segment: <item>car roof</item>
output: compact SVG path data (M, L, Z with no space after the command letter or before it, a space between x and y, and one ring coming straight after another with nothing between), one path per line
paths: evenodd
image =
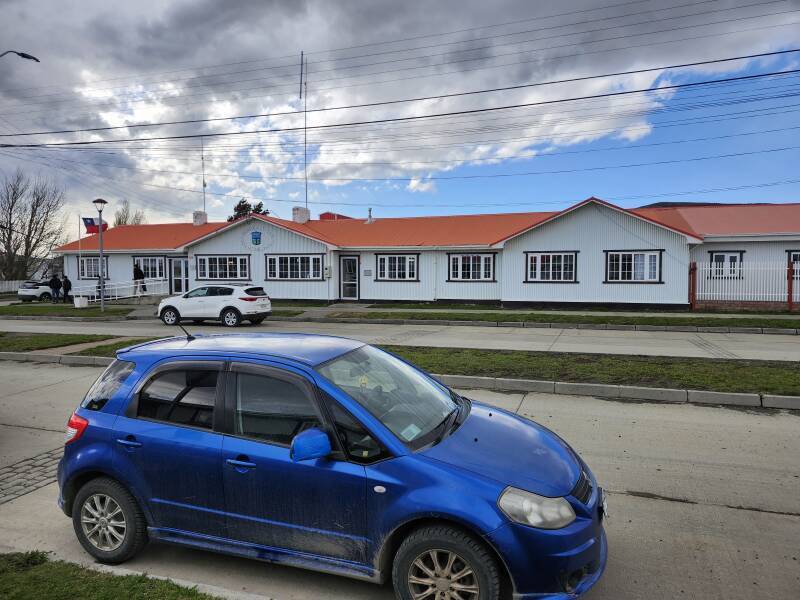
M341 337L296 333L241 333L237 334L216 334L208 335L198 334L192 339L182 336L148 342L120 350L118 356L124 359L135 359L136 355L166 357L177 355L183 356L217 354L223 357L231 355L237 356L251 355L285 359L314 366L363 346L363 342Z

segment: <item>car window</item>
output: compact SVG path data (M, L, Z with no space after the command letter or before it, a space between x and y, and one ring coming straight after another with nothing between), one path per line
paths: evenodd
M212 429L216 390L219 374L219 370L193 369L177 369L156 374L144 387L139 394L137 413L138 417L208 429Z
M231 296L233 292L233 289L228 287L214 287L210 295L219 296Z
M101 410L107 402L118 390L122 384L135 367L134 363L127 361L115 360L101 375L90 388L80 406L90 410Z
M247 295L256 297L263 296L267 295L263 287L252 287L244 290Z
M333 399L329 399L328 404L334 423L337 435L346 453L353 461L361 463L370 463L387 458L389 454L375 438L367 432L363 425Z
M193 298L204 297L208 295L209 288L205 287L201 287L191 291L186 294L185 298Z
M321 426L315 406L304 389L288 381L269 376L238 373L236 385L235 434L255 438L271 443L288 446L297 434L307 429Z

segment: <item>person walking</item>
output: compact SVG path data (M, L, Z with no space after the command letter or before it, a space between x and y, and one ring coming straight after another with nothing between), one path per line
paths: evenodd
M134 293L140 296L144 290L144 283L145 275L143 271L140 267L138 263L135 263L133 269L134 289Z
M54 303L58 302L60 295L60 291L62 287L62 283L58 276L54 273L48 283L51 290L51 301Z
M62 284L63 292L64 303L68 303L70 298L70 293L72 286L72 282L65 273L63 276L63 280Z

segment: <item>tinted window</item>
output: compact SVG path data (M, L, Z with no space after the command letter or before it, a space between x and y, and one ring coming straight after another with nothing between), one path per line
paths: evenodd
M369 463L385 458L389 455L383 448L351 414L340 406L337 402L330 400L329 405L339 439L346 453L354 462Z
M90 410L100 410L116 392L134 368L135 364L127 361L116 360L109 366L90 388L81 404L81 408L86 408Z
M137 416L167 422L211 429L213 424L213 415L217 383L219 372L215 370L199 370L181 369L157 374L149 381L139 394Z
M219 296L231 296L233 292L233 288L223 287L215 287L211 289L211 293L208 295Z
M257 438L272 443L288 446L297 434L307 429L320 426L318 415L312 402L303 389L290 382L272 377L240 373L237 378L235 424L235 432L240 435Z
M245 289L245 293L250 296L265 296L267 295L263 287L253 287Z

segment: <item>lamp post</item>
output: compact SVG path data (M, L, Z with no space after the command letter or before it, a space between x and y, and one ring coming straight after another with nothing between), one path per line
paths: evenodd
M0 53L0 58L8 54L15 54L21 58L35 61L36 63L40 62L39 59L34 56L27 53L11 50Z
M107 202L103 198L98 198L92 201L98 212L99 216L98 240L99 244L99 263L100 285L100 298L101 312L104 312L105 308L105 281L104 264L103 241L103 229L102 212Z

